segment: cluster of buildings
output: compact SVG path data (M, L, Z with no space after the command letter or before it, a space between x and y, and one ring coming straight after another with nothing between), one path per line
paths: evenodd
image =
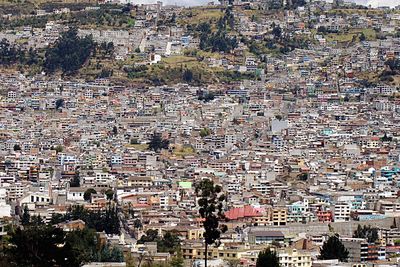
M395 244L400 235L396 224L400 209L398 197L400 175L398 141L399 110L379 110L369 100L372 93L367 90L360 91L361 98L353 97L345 102L340 91L334 94L336 100L288 92L282 95L252 82L244 83L236 89L210 86L200 88L182 84L141 89L115 85L104 79L89 83L82 81L55 81L43 76L31 78L20 75L2 75L2 85L0 130L1 164L0 178L1 192L0 216L4 218L11 218L17 214L20 206L28 206L33 214L38 214L49 220L54 213L65 213L69 205L82 204L93 210L106 205L106 190L114 190L117 203L123 207L133 209L143 226L138 235L149 229L157 229L162 233L173 229L179 231L184 241L183 255L186 260L202 259L202 226L197 217L194 183L206 177L223 186L228 198L227 212L229 230L223 237L223 245L211 253L213 258L228 260L232 258L244 260L250 265L265 244L278 244L282 247L279 255L293 254L303 258L307 267L318 254L320 246L332 230L342 234L344 244L355 251L352 260L358 263L362 248L372 246L364 240L350 238L358 224L379 226L380 245L370 249L376 256L363 256L361 261L386 259L389 253L397 253ZM156 133L169 140L169 148L159 153L148 150L146 145ZM199 100L198 91L215 91L215 99L209 102ZM89 202L84 199L84 192L90 188L95 189L96 193ZM135 233L134 218L126 221L127 231ZM70 187L70 181L78 175L80 187ZM396 103L392 98L379 94L385 101Z
M259 252L270 245L274 247L283 266L397 266L397 258L400 253L400 200L400 95L398 82L378 79L371 82L364 77L366 73L379 73L388 68L385 62L398 59L400 52L400 14L394 10L379 9L374 12L331 12L332 4L314 1L302 7L259 18L248 16L243 10L264 5L265 1L235 2L234 14L237 32L256 43L272 37L271 31L278 26L285 33L309 39L308 48L296 49L278 57L272 54L253 55L243 41L230 53L204 57L207 67L256 74L257 79L226 83L196 86L185 84L140 87L116 82L111 79L98 79L91 81L75 78L56 79L41 74L33 76L9 72L0 74L0 217L5 223L18 217L23 207L49 221L54 214L65 214L71 205L84 205L87 209L96 210L104 208L108 201L106 192L114 192L113 201L123 210L133 211L134 217L124 217L122 235L106 237L136 256L144 256L162 262L171 259L170 253L161 253L153 243L137 244L137 240L151 228L161 234L173 230L180 233L182 255L188 265L201 266L205 255L202 222L199 218L194 186L200 179L209 179L220 185L227 196L225 215L228 219L228 231L222 235L221 246L208 250L211 266L225 266L230 261L239 261L242 266L254 266ZM79 29L80 36L91 35L96 42L114 43L116 59L124 61L139 50L149 60L183 54L186 48L195 49L199 48L199 39L177 23L170 26L157 25L158 19L178 16L185 8L154 4L137 7L135 26L128 30L116 29ZM62 23L51 21L42 29L27 26L21 29L0 32L0 37L15 42L26 38L28 47L39 48L52 44L66 28ZM319 260L320 246L334 233L339 233L341 241L349 252L349 263ZM371 244L367 239L352 237L359 224L377 227L379 240ZM349 31L360 33L367 29L375 32L361 41L358 35L345 44L332 38L332 34L345 34ZM169 147L158 152L150 150L148 145L155 135L169 141ZM84 195L90 188L96 191L89 199ZM205 100L199 95L212 94L214 98ZM0 236L6 233L0 224Z

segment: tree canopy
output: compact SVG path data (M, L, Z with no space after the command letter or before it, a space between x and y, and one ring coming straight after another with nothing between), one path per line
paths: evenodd
M217 31L219 32L208 34L202 34L200 38L200 49L207 51L218 52L228 52L237 47L238 43L236 37L230 38L232 37L228 37L225 31Z
M64 101L65 103L64 99L57 99L55 103L55 108L58 109L63 108L64 106Z
M156 242L157 244L157 248L158 252L167 252L173 254L179 251L180 247L180 242L179 233L175 231L167 231L164 235L163 237L160 237L157 230L156 230L151 229L147 230L145 235L144 235L138 240L138 244L142 244L146 242Z
M26 225L29 224L30 220L30 216L31 218L28 207L25 204L23 211L21 219L21 223L22 225Z
M204 219L203 226L205 231L204 236L206 257L205 258L205 266L207 266L207 251L208 245L214 244L219 247L221 234L227 231L227 226L224 224L220 224L220 220L225 220L224 210L225 196L222 191L222 187L218 185L214 185L213 181L208 179L204 179L197 183L195 187L195 192L197 197L199 197L198 203L200 216Z
M272 267L278 267L280 266L279 261L279 257L278 257L276 252L271 250L269 249L271 248L267 248L266 250L260 252L257 259L256 263L256 267L267 267L265 266Z
M162 149L167 149L169 146L169 142L167 139L163 139L161 136L161 134L155 133L154 133L151 140L150 140L148 148L156 152L160 151Z
M97 193L95 189L91 188L87 189L84 193L84 200L88 201L91 200L91 196L92 194L96 194Z
M205 137L211 134L211 130L208 128L202 128L200 131L200 135L201 137Z
M87 60L89 58L95 47L95 44L91 36L79 37L78 33L76 28L70 28L68 31L64 32L61 36L56 42L53 47L49 47L46 52L45 56L44 69L49 72L53 72L57 70L61 70L65 73L72 73L78 70Z
M369 244L370 243L375 243L378 239L379 238L378 233L378 229L374 227L364 225L364 227L363 227L360 225L359 224L357 228L354 232L353 237L356 238L366 238Z
M80 177L78 172L76 172L70 182L70 187L79 187L80 185Z
M9 41L6 39L2 39L0 42L0 64L5 65L9 65L17 62L18 60L18 52L17 48L13 45L11 45Z
M61 228L57 228L50 225L42 224L40 225L33 225L22 228L18 228L10 234L10 237L5 247L3 256L8 265L13 266L22 267L59 266L78 267L85 263L94 261L101 262L123 262L123 254L121 250L107 244L105 245L101 243L95 231L90 229L77 230L65 233Z
M116 207L112 205L108 205L108 206L105 210L95 211L90 211L79 205L75 205L68 209L67 213L64 215L53 215L51 222L55 224L71 220L83 220L88 228L94 229L98 232L103 232L103 231L107 234L120 234L120 224Z
M329 239L325 242L324 243L320 251L320 259L326 260L329 259L339 259L339 261L343 261L346 262L348 258L349 254L348 250L346 249L340 240L338 235L334 235L329 237Z

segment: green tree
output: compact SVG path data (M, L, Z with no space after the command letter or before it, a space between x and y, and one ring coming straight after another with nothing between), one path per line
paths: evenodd
M324 243L320 251L320 255L319 258L324 260L331 259L339 259L339 261L346 262L348 258L349 254L348 250L345 247L340 240L338 235L334 235L329 237L329 239L325 242Z
M106 55L112 56L114 52L114 44L113 42L109 42L109 44L108 42L105 48L105 51Z
M191 70L187 69L185 69L185 71L183 73L183 77L182 77L184 81L189 83L192 82L193 78L193 72Z
M364 225L364 227L363 227L360 225L358 225L357 229L354 231L353 236L355 238L366 238L369 244L370 243L375 243L378 239L379 238L378 233L378 229L374 227Z
M365 36L364 32L361 32L360 36L359 34L359 41L362 42L366 40L366 36Z
M179 251L176 256L172 258L169 264L170 267L184 267L184 260L182 256L182 253Z
M124 256L123 252L120 248L116 247L112 247L111 252L111 253L109 260L108 258L109 262L124 262Z
M13 148L14 151L21 151L21 148L19 144L15 144Z
M122 251L118 248L114 247L112 247L109 245L105 245L101 250L98 256L97 260L100 262L122 262L124 259Z
M157 250L160 252L167 252L171 254L175 254L174 253L179 251L180 249L180 242L179 233L175 231L167 231L162 238L158 235L158 231L156 230L150 229L146 231L146 234L141 237L137 242L139 244L143 244L147 242L156 242L157 244Z
M9 242L2 256L6 259L10 266L27 267L56 266L78 267L88 262L98 261L105 262L123 262L123 255L121 250L115 247L108 245L103 245L100 241L98 236L95 230L86 228L82 230L77 230L66 233L60 228L56 228L52 226L43 224L32 225L20 227L10 233Z
M139 229L142 228L143 225L142 224L140 220L141 219L135 219L133 223L134 227L135 228Z
M38 226L26 227L23 229L17 228L15 232L11 234L9 241L10 245L7 247L6 252L7 257L12 266L24 267L37 266L63 266L65 257L63 252L64 236L62 229L56 228L45 225L43 226Z
M114 205L109 205L105 212L104 217L100 219L99 223L101 223L101 220L105 221L104 222L104 231L108 234L115 234L119 235L120 233L120 223L119 221L117 207Z
M92 194L96 194L97 193L95 189L91 188L87 189L84 193L84 199L85 201L89 201L91 200L91 196Z
M391 71L399 70L400 68L400 60L398 59L387 59L389 60L385 61L385 65L389 67Z
M112 131L113 135L117 135L118 134L118 130L117 126L114 125Z
M382 142L390 142L394 139L392 137L388 137L386 132L385 132L383 137L380 138Z
M213 33L211 31L208 26L210 24L206 23L199 24L200 28L200 41L199 48L202 50L216 52L229 52L233 49L237 47L238 43L236 37L231 37L227 36L226 25L226 19L222 18L218 21L218 31ZM233 19L229 22L234 24Z
M80 177L78 172L76 172L70 182L70 187L79 187L80 185Z
M158 251L161 252L167 252L171 254L173 254L178 251L180 250L180 242L179 233L176 231L169 231L165 233L162 239L157 242Z
M112 76L113 74L113 70L111 69L105 69L103 68L99 74L98 73L97 78L108 78Z
M146 242L154 242L158 240L159 240L158 232L157 230L149 229L145 232L147 233L141 237L137 242L139 244L144 244Z
M166 139L162 139L161 134L155 133L154 133L150 142L148 146L149 149L154 151L157 152L161 150L162 149L167 149L169 146L169 141Z
M318 27L318 31L317 29L318 33L326 33L327 31L326 27L325 26L322 26Z
M3 65L10 65L16 63L18 58L18 54L17 50L13 44L12 46L8 40L4 38L0 42L0 64Z
M53 214L52 215L52 216L50 220L50 224L53 225L61 223L65 221L65 219L64 215L56 213L55 213Z
M201 92L198 97L198 99L205 102L210 102L208 101L214 100L215 96L213 92L206 93L202 92Z
M282 30L279 26L275 26L272 31L272 35L273 34L275 39L279 39L280 38L282 34Z
M64 73L72 73L76 71L87 61L91 54L94 50L95 44L91 36L81 37L78 36L78 33L76 28L71 27L68 31L64 32L54 45L46 50L44 66L45 70L51 73L60 68Z
M107 200L112 200L114 195L114 191L111 189L107 189L105 193Z
M272 267L278 267L280 266L279 261L279 257L278 257L276 252L271 250L269 249L271 248L267 248L266 250L260 252L257 259L256 263L256 267L267 267L265 266Z
M199 24L198 25L196 28L197 31L204 34L208 34L211 33L211 27L210 23L206 22L203 22Z
M23 211L21 220L21 224L24 225L28 225L30 222L30 213L28 208L27 205L25 205Z
M95 230L86 228L82 230L76 230L68 233L65 239L64 251L68 266L79 266L83 263L86 263L95 260L95 255L97 254L98 240Z
M55 107L57 110L64 107L64 100L62 99L57 99L55 103Z
M211 133L210 129L206 128L204 128L200 130L200 136L203 137L210 135Z
M86 222L86 220L89 216L88 214L88 210L85 209L83 205L74 205L68 209L65 218L65 220L76 220L80 219Z
M218 185L214 185L213 180L205 179L196 184L195 189L196 196L199 197L198 203L200 216L204 219L203 224L205 231L204 235L205 243L205 267L207 267L208 251L208 246L213 244L219 247L221 234L227 231L227 226L223 224L220 224L220 221L226 219L224 213L225 196L222 191L222 187Z
M297 174L297 178L302 181L307 181L309 176L309 174L307 173L302 173L298 175Z
M32 48L29 48L28 54L28 58L26 64L32 66L30 65L35 65L39 63L39 56L37 52L31 47Z
M61 145L57 145L55 148L55 149L57 153L61 153L63 151L63 147Z
M41 216L39 215L33 215L32 217L31 215L30 221L30 225L38 226L39 225L43 225L45 224Z
M79 219L85 222L87 227L94 229L99 232L105 232L108 234L120 234L120 224L117 209L115 205L107 205L106 210L92 211L86 209L81 205L75 205L70 207L64 217L54 218L54 219L58 224L60 221L77 220Z

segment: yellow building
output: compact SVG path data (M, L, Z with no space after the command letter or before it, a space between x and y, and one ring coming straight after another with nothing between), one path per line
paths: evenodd
M223 245L217 248L213 246L210 246L208 252L208 259L232 260L236 260L245 259L254 262L257 260L259 252L265 249L265 246L247 247L249 246L227 247ZM308 251L298 250L291 248L282 248L277 250L276 251L278 256L282 267L293 267L291 266L312 267L312 262L311 255ZM205 249L203 244L199 243L190 243L182 246L182 254L184 259L188 259L192 260L197 259L204 259L205 255Z
M253 217L252 220L252 224L256 226L266 226L270 224L270 218L267 216L261 216L259 217Z
M274 225L286 225L287 223L287 210L284 208L273 208L272 213L271 219L273 224Z
M222 245L217 248L213 246L208 246L208 259L212 259L233 260L242 258L242 255L248 251L248 249L240 248L227 248ZM184 259L205 259L205 249L203 243L189 243L191 244L186 244L182 246L182 255Z
M196 240L203 239L204 235L204 229L202 228L195 228L197 229L192 229L188 230L187 237L187 239L192 240Z

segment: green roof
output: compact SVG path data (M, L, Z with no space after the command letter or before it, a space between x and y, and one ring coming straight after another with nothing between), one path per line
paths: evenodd
M181 188L188 189L192 188L192 182L178 182L178 184Z

